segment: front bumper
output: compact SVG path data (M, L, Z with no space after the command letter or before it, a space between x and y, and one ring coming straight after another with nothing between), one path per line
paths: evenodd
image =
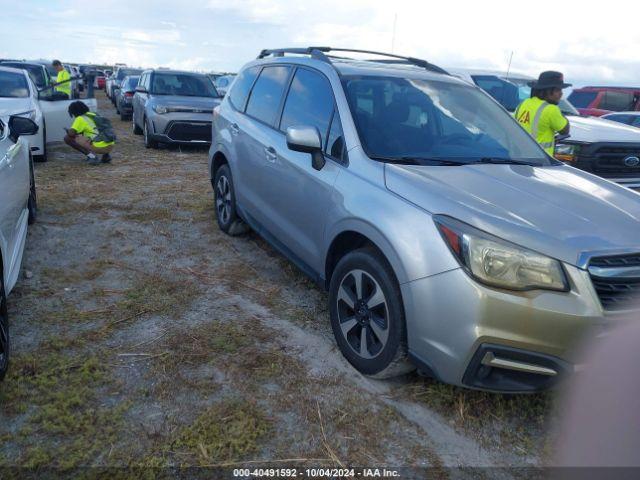
M576 362L575 349L586 339L603 334L605 325L609 320L604 314L588 273L575 267L565 266L571 288L570 292L533 291L525 292L511 292L487 287L474 281L461 268L401 285L407 323L407 332L410 357L418 367L447 383L479 389L507 392L523 392L540 390L548 387L564 375L572 371ZM491 375L483 366L495 369L500 375ZM492 354L496 361L492 363L487 353Z
M152 132L149 133L154 140L165 143L184 144L202 144L207 145L211 143L212 133L212 113L183 113L179 112L163 114L154 113L148 116L151 121Z

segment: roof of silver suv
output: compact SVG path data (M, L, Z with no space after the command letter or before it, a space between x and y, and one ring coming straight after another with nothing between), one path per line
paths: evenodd
M309 47L307 48L288 48L263 50L257 58L262 61L252 63L277 63L285 57L292 63L312 65L320 63L331 65L340 75L394 76L404 76L409 72L413 76L417 76L421 78L448 81L455 83L465 83L452 76L444 69L425 60L421 59L374 51L325 47ZM329 55L330 52L349 52L387 58L361 59L356 59L339 56Z

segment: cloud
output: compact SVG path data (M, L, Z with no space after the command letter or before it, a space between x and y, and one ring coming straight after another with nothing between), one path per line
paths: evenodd
M443 66L463 66L505 70L513 51L512 71L535 75L546 69L559 69L573 83L639 83L640 59L636 50L640 42L640 30L622 26L621 21L609 19L599 23L597 29L583 28L593 24L594 9L588 1L577 8L576 3L539 0L533 9L530 4L463 0L429 2L414 0L308 0L301 2L278 0L210 0L184 8L174 0L102 0L87 7L85 0L50 0L44 13L40 0L22 0L12 5L11 22L5 22L3 35L18 40L2 46L8 57L61 57L68 60L87 62L97 55L118 61L139 62L150 66L171 64L216 70L237 70L264 48L292 46L325 45L390 51L423 58ZM622 0L609 0L602 12L632 12L629 3ZM83 40L51 42L53 38ZM393 42L394 17L397 21Z

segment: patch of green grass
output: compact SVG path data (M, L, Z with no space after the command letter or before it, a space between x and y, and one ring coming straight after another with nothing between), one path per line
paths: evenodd
M57 345L44 345L35 353L16 355L13 360L12 368L0 391L0 402L3 414L11 417L19 414L26 415L25 420L10 442L15 443L21 452L20 457L11 461L28 468L54 467L65 469L90 464L112 444L117 441L124 414L130 405L126 402L113 406L103 406L100 390L112 382L109 372L97 356L72 355L59 351Z
M491 443L498 437L502 445L512 447L519 453L530 454L542 449L547 439L546 428L553 411L554 396L551 392L528 395L506 395L469 390L426 379L420 379L406 390L412 400L422 402L433 408L450 420L459 428L472 432Z
M198 417L193 423L182 431L172 445L172 449L189 454L190 458L201 465L240 460L248 454L259 450L260 442L266 435L270 428L270 423L264 411L259 408L255 403L244 400L228 400L211 406Z

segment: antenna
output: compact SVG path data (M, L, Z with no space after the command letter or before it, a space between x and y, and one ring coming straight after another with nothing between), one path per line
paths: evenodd
M511 54L509 59L508 66L506 74L506 80L510 79L509 78L510 70L513 57L514 53L515 52L511 51Z
M396 30L397 22L398 14L397 16L397 12L394 17L393 28L392 39L391 52L394 53L395 53Z

